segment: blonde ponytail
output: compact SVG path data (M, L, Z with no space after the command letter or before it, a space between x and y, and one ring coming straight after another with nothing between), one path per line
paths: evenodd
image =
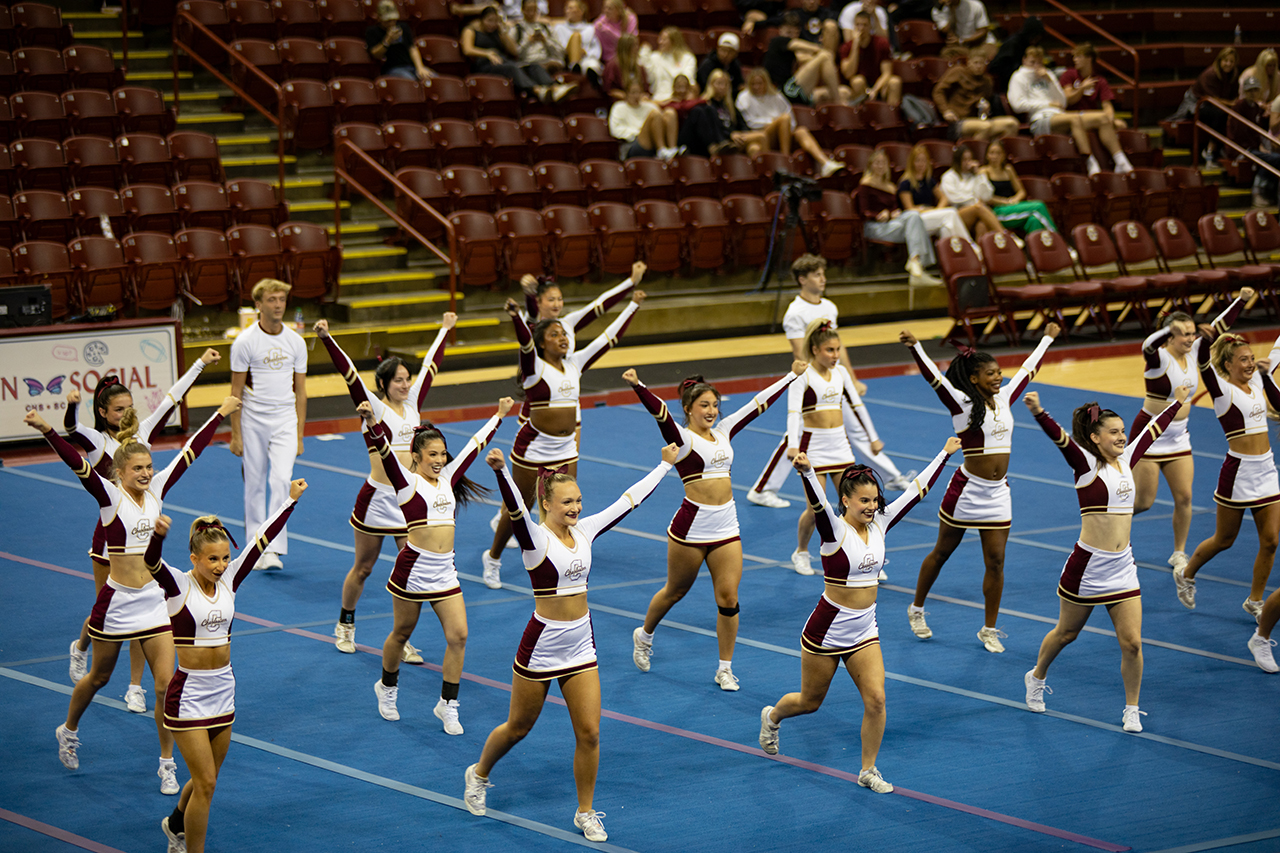
M113 467L115 478L119 480L119 472L123 470L131 457L137 454L149 454L150 450L136 439L140 425L136 410L131 406L124 411L117 427L116 436L119 446L113 455Z

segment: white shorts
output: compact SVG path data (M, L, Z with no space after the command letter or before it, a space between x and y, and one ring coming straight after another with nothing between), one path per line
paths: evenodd
M1105 551L1077 542L1063 569L1058 588L1058 596L1068 602L1084 605L1106 605L1141 596L1140 587L1131 546L1120 552Z
M854 609L841 606L832 601L824 594L819 600L804 628L801 640L803 649L814 654L833 656L844 656L879 643L878 628L875 605L864 609Z
M1188 425L1189 419L1175 420L1169 426L1148 448L1140 461L1150 461L1161 462L1192 455L1192 450ZM1148 412L1140 411L1129 434L1131 440L1135 440L1141 430L1146 428L1153 418Z
M718 506L699 504L686 498L672 520L667 531L670 538L679 543L691 545L712 547L740 540L740 533L734 500Z
M124 642L152 637L171 632L171 626L162 589L153 579L139 589L122 586L109 577L100 589L88 623L88 631L91 638L103 641Z
M1229 450L1222 466L1214 499L1220 506L1236 509L1248 509L1259 508L1280 502L1280 482L1272 453L1253 455L1242 455Z
M185 730L208 729L232 724L235 717L235 680L231 664L211 670L188 670L178 665L171 679L164 699L164 715L165 727L171 730Z
M389 485L368 478L359 491L350 519L351 526L357 531L375 536L391 536L402 537L407 536L407 526L401 509L397 501L394 489Z
M990 481L968 473L962 466L955 472L940 503L939 518L953 527L980 529L1007 529L1011 527L1011 493L1007 478L997 481Z
M454 561L454 552L438 553L422 550L407 541L398 554L386 588L392 595L403 600L421 602L434 602L462 595Z
M829 428L803 428L799 450L806 453L815 473L822 474L839 473L856 462L844 428L844 426Z
M1052 118L1063 111L1055 107L1051 107L1042 109L1031 116L1029 122L1032 136L1034 137L1052 133Z
M537 681L547 681L578 673L597 669L597 658L590 613L572 622L546 620L535 612L526 626L513 666L513 672L527 679Z
M520 428L514 441L511 453L512 464L528 469L536 470L541 467L555 467L577 461L578 452L574 434L563 436L553 436L542 433L533 426L532 422L527 422Z

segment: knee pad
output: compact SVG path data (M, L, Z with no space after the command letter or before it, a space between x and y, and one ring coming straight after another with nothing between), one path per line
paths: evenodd
M725 617L732 617L738 614L740 610L740 606L737 604L731 607L718 606L718 612Z

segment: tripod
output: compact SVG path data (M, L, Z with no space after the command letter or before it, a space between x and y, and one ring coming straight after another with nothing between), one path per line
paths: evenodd
M761 280L753 293L766 291L776 274L778 282L770 330L774 334L778 328L778 314L783 288L784 275L778 274L778 270L790 263L793 249L793 234L800 223L799 206L803 198L801 186L794 184L784 187L779 194L774 213L767 256ZM800 230L807 252L816 254L816 249L807 230ZM779 234L779 222L783 225Z

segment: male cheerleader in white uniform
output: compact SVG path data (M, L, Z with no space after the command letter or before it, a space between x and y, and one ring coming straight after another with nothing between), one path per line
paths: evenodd
M252 297L260 319L236 337L231 349L231 392L243 400L242 410L231 417L231 453L242 457L246 529L255 530L270 516L272 507L278 507L287 499L295 457L303 452L302 434L306 418L306 386L307 350L301 335L283 325L290 285L274 279L261 279L253 288ZM255 567L261 569L282 569L281 555L287 554L287 529L281 529Z

